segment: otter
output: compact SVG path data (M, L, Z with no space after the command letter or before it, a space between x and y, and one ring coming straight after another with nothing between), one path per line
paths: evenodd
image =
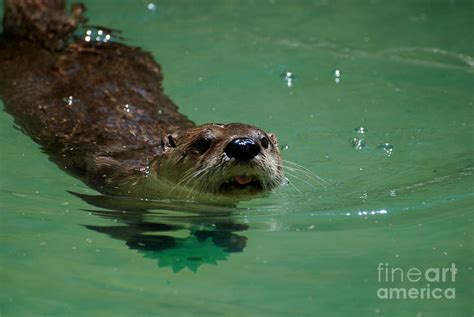
M268 193L283 182L282 162L275 135L251 125L237 123L196 125L186 117L163 91L161 67L148 52L113 40L115 32L107 28L99 28L100 32L107 35L103 41L91 41L90 37L78 37L73 34L79 26L87 26L84 4L74 4L68 17L64 0L5 0L3 32L0 36L0 95L4 103L4 109L13 116L17 126L39 144L52 161L65 171L106 195L196 199L238 200L250 198Z

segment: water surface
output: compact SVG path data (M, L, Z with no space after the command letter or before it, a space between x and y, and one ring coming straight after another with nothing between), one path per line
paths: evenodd
M314 179L301 172L287 171L290 183L268 197L238 204L231 216L217 212L204 216L172 211L153 202L142 202L148 210L131 210L126 202L115 203L115 210L100 208L100 202L88 202L68 192L94 195L98 194L57 168L29 138L13 127L13 118L1 111L0 252L0 313L5 316L316 316L473 316L473 288L473 177L474 29L472 1L236 1L141 1L86 1L91 23L122 29L125 42L148 49L164 68L166 92L194 122L246 122L276 133L285 159L303 166L325 180ZM379 280L379 263L404 270L457 267L456 279L443 282ZM379 288L428 288L455 288L455 299L379 299ZM292 72L290 86L286 72Z

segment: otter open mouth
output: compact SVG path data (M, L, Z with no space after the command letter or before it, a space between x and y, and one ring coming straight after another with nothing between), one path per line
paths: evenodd
M219 188L219 192L226 194L241 192L249 193L250 194L260 192L264 189L261 183L257 178L253 176L243 175L236 175L225 181L221 184Z

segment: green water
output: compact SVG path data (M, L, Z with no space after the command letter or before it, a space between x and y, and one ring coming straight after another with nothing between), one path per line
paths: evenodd
M146 250L126 240L90 228L113 228L128 236L133 228L120 211L109 212L71 195L68 191L94 195L93 191L58 169L27 136L13 128L13 118L1 111L0 189L0 316L435 316L473 316L473 200L474 6L473 1L159 1L154 11L147 8L148 1L86 1L91 22L122 29L127 42L148 49L164 67L166 91L185 114L197 122L247 122L277 133L284 158L304 166L326 181L315 180L300 172L297 178L287 175L291 182L268 197L239 204L233 216L186 216L158 209L141 216L147 224L174 224L176 228L159 230L140 228L142 236L175 237L175 246ZM428 281L425 276L415 283L395 275L394 280L379 279L378 263L387 263L389 268L425 270L457 266L456 280ZM425 288L455 289L455 298L382 299L377 296L379 288ZM190 232L231 222L242 227L212 238L199 240ZM364 138L365 148L358 150L351 146L351 138ZM290 70L294 75L291 88L281 76ZM393 146L391 154L378 147L385 142ZM364 135L354 130L361 126L368 130ZM341 71L338 84L334 70ZM230 251L229 245L241 247Z

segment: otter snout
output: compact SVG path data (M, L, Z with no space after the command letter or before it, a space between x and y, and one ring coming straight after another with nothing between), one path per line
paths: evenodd
M233 158L239 161L248 161L252 159L260 153L261 149L259 144L254 140L250 138L236 138L228 143L224 150L224 151L229 158Z

